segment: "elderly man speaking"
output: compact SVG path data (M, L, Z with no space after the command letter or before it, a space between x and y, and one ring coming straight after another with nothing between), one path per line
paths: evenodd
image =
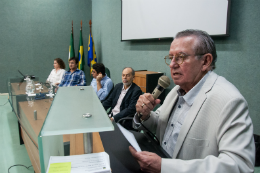
M172 79L176 85L167 96L163 104L154 112L151 110L161 101L158 99L154 99L151 94L146 93L140 96L136 106L137 113L134 118L133 125L137 129L142 127L141 123L155 133L162 147L172 158L162 158L153 153L147 152L136 152L135 148L129 147L131 153L137 160L142 170L146 172L179 173L189 172L194 173L210 172L211 173L246 173L254 171L255 150L253 136L253 127L251 119L249 116L248 106L246 101L237 88L223 77L219 76L213 72L217 56L214 42L208 34L202 31L196 30L185 30L177 34L170 48L169 55L165 57L166 64L169 65Z

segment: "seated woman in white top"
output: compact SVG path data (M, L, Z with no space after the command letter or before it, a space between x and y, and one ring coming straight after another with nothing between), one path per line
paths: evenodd
M47 79L47 82L49 82L53 85L59 85L59 83L60 83L63 76L65 72L65 64L63 60L59 58L56 58L54 61L54 68L51 72Z

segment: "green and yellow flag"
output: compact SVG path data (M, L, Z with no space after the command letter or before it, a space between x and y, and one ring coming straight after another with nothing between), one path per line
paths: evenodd
M80 33L79 45L78 58L79 62L78 67L79 70L85 70L83 68L84 54L83 45L82 32L82 28L81 26Z

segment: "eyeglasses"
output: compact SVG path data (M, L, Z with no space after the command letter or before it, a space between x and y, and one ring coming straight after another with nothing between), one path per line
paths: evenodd
M165 63L169 66L173 59L174 59L175 62L179 65L181 65L183 63L184 59L185 58L189 56L193 56L192 55L182 54L184 53L180 53L174 56L170 55L165 56L164 60L165 58ZM205 54L199 54L197 55L193 55L196 56L201 56Z

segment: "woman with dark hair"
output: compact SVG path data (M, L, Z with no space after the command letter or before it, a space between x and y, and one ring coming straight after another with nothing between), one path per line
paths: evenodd
M63 76L65 72L65 64L62 59L58 58L57 58L55 59L54 60L54 68L51 72L48 78L47 77L47 82L49 82L53 85L59 85L59 83L60 83Z

